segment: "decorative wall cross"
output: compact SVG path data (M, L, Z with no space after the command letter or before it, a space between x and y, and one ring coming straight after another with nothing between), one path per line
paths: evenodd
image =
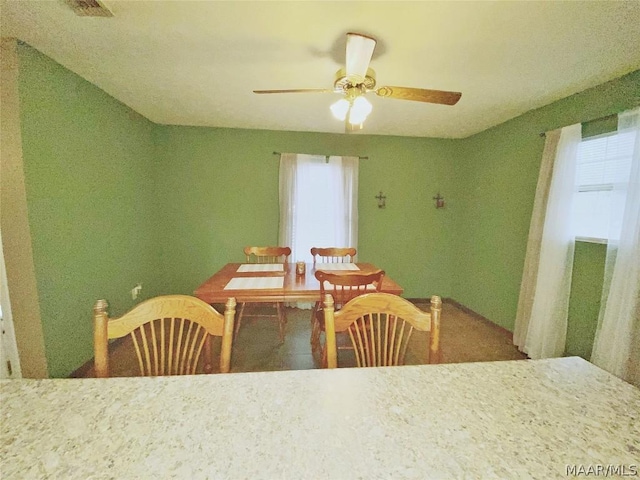
M378 199L378 208L385 208L386 204L386 196L383 196L383 192L381 190L380 193L374 198Z

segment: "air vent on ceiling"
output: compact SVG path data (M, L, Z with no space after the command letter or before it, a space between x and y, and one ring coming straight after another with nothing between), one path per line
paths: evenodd
M112 17L113 13L108 9L98 0L66 0L66 2L78 16L103 17Z

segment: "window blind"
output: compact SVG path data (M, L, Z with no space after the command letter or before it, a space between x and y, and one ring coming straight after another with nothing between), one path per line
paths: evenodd
M624 204L615 199L614 195L625 192L629 181L632 157L635 140L635 133L631 132L607 134L585 139L579 145L577 156L577 166L575 192L573 207L573 219L576 237L583 240L598 241L605 241L609 239L612 208L624 208Z
M621 134L605 135L581 141L578 151L578 166L576 181L579 191L609 190L616 184L624 184L628 182L630 173L631 161L635 137L632 131Z

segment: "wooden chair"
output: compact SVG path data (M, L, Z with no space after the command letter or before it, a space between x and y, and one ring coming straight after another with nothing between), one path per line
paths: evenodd
M245 247L244 251L247 263L287 263L289 255L291 255L291 249L288 247Z
M352 263L356 254L356 249L349 247L311 247L310 252L313 258L313 267L315 271L317 263ZM316 302L312 310L311 321L312 329L314 324L317 312L321 310L322 302L322 296Z
M338 309L355 297L372 292L380 291L385 272L381 269L374 272L364 273L360 271L341 271L343 272L317 270L315 276L320 284L320 299L325 298L326 294L330 294L334 300L334 309ZM326 348L321 346L320 341L321 334L325 331L325 322L322 308L314 308L312 320L311 347L314 354L319 350L321 351L322 366L326 366L327 353Z
M326 247L328 248L313 247L311 250L311 254L313 257L313 263L315 268L316 263L349 263L353 262L357 250L354 248Z
M439 296L431 296L430 313L424 312L408 301L398 296L385 293L370 293L353 299L336 312L334 301L331 295L325 295L323 305L326 334L327 366L332 369L337 367L336 333L348 332L355 353L358 367L403 365L409 340L414 329L430 332L429 349L429 363L440 363L439 331L442 304Z
M291 249L288 247L245 247L244 251L247 263L288 263L288 258L291 254ZM278 317L280 343L283 343L285 338L285 329L287 321L283 302L276 302L274 305L276 309L276 314L270 315L245 314L246 302L241 302L240 309L236 323L234 336L238 334L243 317Z
M131 335L139 365L141 376L155 376L195 374L204 349L204 371L208 373L212 371L212 336L221 336L221 348L219 369L220 373L229 373L233 330L236 301L230 297L225 306L224 315L219 313L211 306L197 298L185 295L169 295L155 297L141 303L119 318L109 318L107 311L108 303L104 300L98 300L94 307L94 336L95 370L97 378L109 377L109 363L108 340Z

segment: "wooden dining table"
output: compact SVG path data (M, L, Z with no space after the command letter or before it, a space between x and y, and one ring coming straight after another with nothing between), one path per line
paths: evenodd
M314 302L319 300L320 290L319 282L315 277L315 269L323 269L326 264L318 264L315 268L313 263L306 263L304 276L296 274L296 263L282 263L282 271L241 272L237 271L243 265L265 265L263 264L251 264L229 263L199 286L194 292L194 296L210 304L216 304L225 303L229 297L234 297L238 303L245 302L261 303L280 302ZM225 288L233 279L246 278L271 278L273 277L282 277L282 287L272 288L247 288L235 289ZM381 288L382 292L398 295L402 294L403 288L385 274ZM379 269L371 263L355 263L356 268L363 273L370 273ZM330 270L335 270L337 264L333 264Z

